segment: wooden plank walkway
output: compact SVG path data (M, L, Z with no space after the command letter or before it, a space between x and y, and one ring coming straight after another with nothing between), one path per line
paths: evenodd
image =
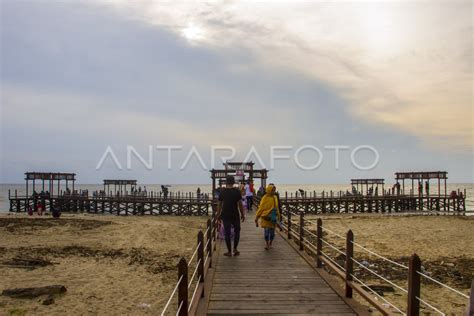
M221 241L218 257L215 263L215 272L207 311L207 315L332 315L357 315L336 293L280 235L276 234L274 242L274 249L268 251L264 250L263 229L255 227L253 220L255 215L253 211L242 225L241 238L239 249L242 255L235 257L226 257L222 255L226 250L225 242Z

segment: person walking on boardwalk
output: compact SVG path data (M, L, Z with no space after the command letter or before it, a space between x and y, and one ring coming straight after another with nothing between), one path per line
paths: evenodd
M226 246L228 251L223 255L228 256L237 256L241 253L238 250L238 245L240 238L240 232L241 228L240 224L240 220L245 221L245 215L242 200L241 192L238 188L234 188L235 180L233 176L226 176L226 188L222 190L219 196L218 213L218 218L222 220L224 226ZM231 228L234 227L234 249L232 254L231 239Z
M252 189L250 181L247 181L247 182L244 188L245 188L246 203L247 209L250 212L252 208L253 200L253 189Z
M278 200L275 194L276 190L275 185L269 184L266 189L266 193L261 200L257 210L255 221L257 227L260 219L260 225L264 230L264 236L266 244L265 250L270 250L275 236L275 228L278 222L279 223L281 219L281 215L279 209Z

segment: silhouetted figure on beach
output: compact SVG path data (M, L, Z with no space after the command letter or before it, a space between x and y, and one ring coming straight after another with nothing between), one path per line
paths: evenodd
M302 189L300 189L298 190L301 196L301 197L305 197L305 191Z
M429 185L429 181L425 181L425 187L426 195L429 196L429 188L430 190Z
M168 188L166 186L162 185L161 186L161 187L164 199L167 199L168 195Z

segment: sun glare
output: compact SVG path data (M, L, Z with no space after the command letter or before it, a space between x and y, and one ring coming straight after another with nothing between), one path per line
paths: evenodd
M191 42L200 40L204 38L204 30L200 27L189 23L187 27L182 29L181 32L182 36Z

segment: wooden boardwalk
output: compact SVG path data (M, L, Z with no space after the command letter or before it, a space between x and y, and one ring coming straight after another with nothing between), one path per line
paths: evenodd
M216 262L214 264L215 269L207 311L207 315L357 315L304 259L290 246L286 240L277 233L274 242L274 249L268 251L264 250L263 229L255 227L253 220L255 213L253 212L248 215L247 221L242 224L241 241L239 246L240 256L230 258L222 255L226 250L225 242L221 241Z

